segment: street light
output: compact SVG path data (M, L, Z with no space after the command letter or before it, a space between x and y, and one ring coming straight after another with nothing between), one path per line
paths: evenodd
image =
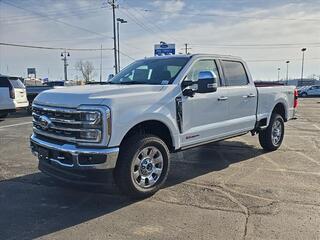
M117 18L117 38L118 44L117 42L118 48L117 50L118 54L118 70L119 72L121 68L120 67L120 36L119 38L120 33L118 32L120 32L119 27L120 29L120 23L127 23L127 21L121 18Z
M282 69L278 68L277 71L278 69L278 83L280 79L280 70Z
M288 85L288 77L289 65L290 61L286 61L287 67L286 71L287 69L286 74L286 85Z
M67 57L70 57L70 53L65 50L63 51L65 52L61 52L62 61L64 62L64 73L65 83L67 80L67 68L68 64L67 61Z
M305 48L303 48L301 49L302 53L302 66L301 77L301 81L300 86L302 86L303 82L303 78L304 64L304 57L305 51L308 49Z

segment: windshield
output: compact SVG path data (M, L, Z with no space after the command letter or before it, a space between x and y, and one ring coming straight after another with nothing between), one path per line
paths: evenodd
M156 58L150 59L138 60L127 67L109 81L109 83L114 84L143 84L162 85L171 84L175 79L178 74L188 61L190 57L173 57L175 58L170 58L162 59L164 58L154 59Z
M18 89L21 88L19 89L24 89L25 87L24 85L19 78L15 78L11 77L10 79L9 77L9 81L13 87Z

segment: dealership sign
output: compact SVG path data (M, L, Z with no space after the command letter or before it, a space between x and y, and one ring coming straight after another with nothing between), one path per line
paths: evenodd
M36 78L36 69L34 68L27 68L27 76L30 78Z
M175 44L169 44L162 42L159 44L155 44L154 47L154 54L155 56L170 55L174 55L175 53Z

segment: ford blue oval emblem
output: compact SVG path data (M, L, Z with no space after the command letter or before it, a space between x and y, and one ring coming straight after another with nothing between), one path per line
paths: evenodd
M163 44L159 46L162 48L168 48L168 45L167 44Z

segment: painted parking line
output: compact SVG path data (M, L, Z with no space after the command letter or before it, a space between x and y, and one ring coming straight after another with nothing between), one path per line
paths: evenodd
M312 125L319 130L320 130L320 127L315 124Z
M32 124L32 122L25 122L27 123L22 123L14 124L10 125L0 126L0 130L3 129L12 127L17 126L25 125Z

